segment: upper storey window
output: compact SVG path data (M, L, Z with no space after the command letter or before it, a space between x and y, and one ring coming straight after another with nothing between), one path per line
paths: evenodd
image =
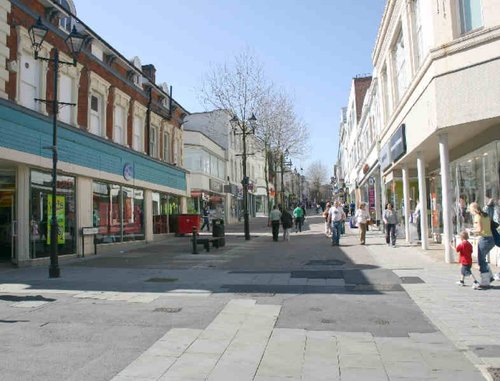
M73 24L73 19L69 16L61 17L60 16L59 23L59 27L69 33L71 32ZM61 7L65 9L67 11L73 14L76 14L76 10L74 5L72 1L70 0L57 0L57 3L61 5Z
M483 27L481 0L459 0L460 21L462 35L478 28Z
M423 39L422 26L421 3L422 0L413 0L413 26L414 40L415 60L415 64L416 68L420 67L423 59L424 54L423 49Z
M396 96L395 99L400 100L407 88L408 84L407 67L406 53L404 41L402 32L400 32L393 49L394 65L396 85L395 83Z

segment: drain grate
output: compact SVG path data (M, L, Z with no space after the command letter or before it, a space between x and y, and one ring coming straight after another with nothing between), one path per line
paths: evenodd
M161 307L154 309L153 312L157 312L172 313L177 313L181 311L182 309L183 308L175 307Z
M500 381L500 368L488 368L488 372L489 372L493 380L494 381Z
M311 260L306 263L306 265L310 265L327 266L340 266L345 264L347 262L331 259L333 260Z
M426 283L419 277L413 276L410 276L406 277L400 277L401 282L404 284L417 284Z
M322 319L321 322L323 324L331 324L336 323L336 320L330 319Z
M156 278L151 278L145 281L148 282L162 282L166 283L170 282L174 282L178 280L177 278L166 278L154 277Z
M334 270L330 271L292 271L291 274L291 278L297 278L318 279L343 279L343 276L342 271L338 270Z

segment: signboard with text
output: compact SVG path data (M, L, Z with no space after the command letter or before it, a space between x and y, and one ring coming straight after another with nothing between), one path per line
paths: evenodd
M394 162L396 161L406 153L405 127L405 124L402 124L395 132L390 139L390 153L391 161Z
M58 244L65 244L65 196L60 195L56 197L56 216L58 227ZM50 222L52 214L53 203L53 199L51 193L47 197L47 214L48 218L47 231L47 244L50 245L51 241L51 231L52 225Z

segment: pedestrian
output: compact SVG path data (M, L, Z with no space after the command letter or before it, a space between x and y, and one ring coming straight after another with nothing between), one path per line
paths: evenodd
M361 245L365 245L367 226L368 225L368 221L370 221L370 216L369 214L366 210L366 204L367 203L361 202L358 209L356 210L354 218L356 219L357 224L359 228L360 236L360 243Z
M422 205L420 201L418 199L417 201L414 213L413 214L413 219L416 225L418 238L418 241L421 241L421 217Z
M281 217L281 221L283 229L283 240L289 241L290 239L290 230L293 226L293 218L291 214L284 208L282 211Z
M395 247L396 243L396 225L398 222L397 213L393 210L393 206L390 202L386 204L386 208L383 213L383 220L385 225L386 231L386 242L388 246Z
M329 202L327 202L325 207L325 211L323 213L323 217L325 221L325 234L327 237L331 237L331 227L329 222L328 221L329 211L331 207L331 203Z
M332 246L340 246L340 242L341 230L342 223L345 219L345 214L337 199L332 206L329 211L328 221L331 225L332 237Z
M495 244L491 229L491 222L488 214L482 211L478 203L474 202L470 204L469 209L473 218L473 228L472 232L479 236L478 245L478 261L480 269L481 277L478 289L486 289L490 288L490 282L495 279L492 276L490 268L486 260L488 254Z
M353 199L350 204L350 216L353 217L355 213L355 204Z
M301 233L302 228L303 216L304 216L302 208L301 209L300 205L297 205L293 212L293 215L295 219L295 224L296 234L299 230Z
M208 205L205 205L202 211L203 223L200 229L202 232L205 226L207 227L207 231L210 232L210 227L209 214L209 210Z
M278 241L279 229L281 217L281 213L277 206L275 205L274 204L273 209L270 213L270 215L272 230L273 241Z
M473 248L468 240L469 236L466 231L462 231L460 235L461 241L462 242L455 247L451 242L450 244L451 248L456 251L459 255L459 262L461 265L461 275L460 280L456 283L460 286L465 286L465 276L470 276L474 279L473 287L478 287L479 285L471 270L472 264L472 256Z

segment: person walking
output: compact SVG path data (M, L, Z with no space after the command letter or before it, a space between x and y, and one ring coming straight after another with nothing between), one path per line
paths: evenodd
M341 230L342 223L345 219L345 214L337 199L332 206L329 211L328 221L331 225L332 235L332 246L340 246L340 242Z
M413 219L416 225L418 238L418 241L421 241L421 219L422 205L420 201L418 199L416 205L415 210L413 215Z
M295 226L296 232L300 231L301 233L302 229L303 215L304 217L303 209L299 206L301 205L297 205L293 212L293 215L295 219Z
M383 220L385 225L386 231L386 242L388 246L396 247L396 225L398 222L397 213L393 210L393 206L391 203L387 203L386 208L383 213Z
M290 230L293 226L293 218L291 214L284 208L282 211L281 217L281 221L283 229L283 240L285 241L289 241L290 239Z
M468 240L469 236L467 232L463 231L460 235L461 241L462 242L455 247L451 242L450 244L451 248L459 254L459 262L461 265L461 275L460 280L456 283L460 286L465 286L465 276L470 276L474 279L473 287L478 287L478 283L471 270L472 266L472 256L473 248Z
M209 213L209 209L207 205L205 205L202 211L203 223L200 229L202 232L205 226L207 227L207 231L210 232L210 228Z
M327 202L325 209L325 210L323 213L323 217L325 221L324 223L325 225L325 234L327 237L331 237L331 225L328 220L329 215L329 211L331 207L331 203L329 202Z
M478 245L478 261L480 269L480 281L478 289L490 289L490 283L493 279L489 265L486 260L488 254L493 248L495 244L491 228L491 222L488 214L482 211L478 203L474 202L470 204L469 209L473 218L473 228L472 232L478 236L479 236Z
M280 211L277 207L278 206L274 205L273 209L270 213L270 215L272 230L273 241L278 241L279 231L280 222L282 213Z
M350 209L350 216L353 217L355 213L355 205L354 200L352 200L349 207Z
M356 219L357 224L359 228L360 238L360 243L361 245L365 245L367 226L370 219L370 215L369 214L366 210L366 204L367 203L361 202L358 209L356 210L354 218Z

